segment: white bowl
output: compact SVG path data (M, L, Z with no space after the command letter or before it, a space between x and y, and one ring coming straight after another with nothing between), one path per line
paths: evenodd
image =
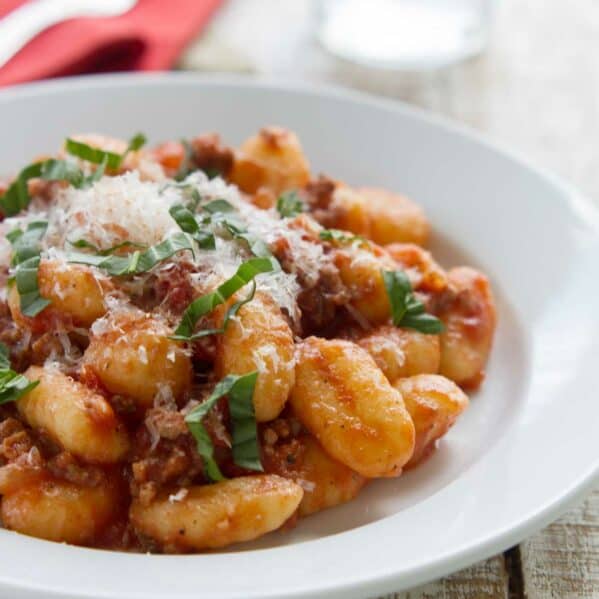
M133 76L127 75L53 82L0 92L0 170L8 173L26 164L33 156L55 150L68 133L94 131L126 137L141 129L155 142L218 130L227 142L236 143L266 124L278 124L297 130L316 173L321 171L354 184L383 186L409 194L426 208L435 230L434 251L444 265L474 264L490 275L498 298L499 329L486 380L465 414L427 463L398 479L374 482L353 502L302 521L292 532L277 532L252 545L210 554L183 556L125 554L53 544L0 529L0 594L11 597L126 598L237 597L362 597L413 586L504 550L558 516L573 499L590 487L599 469L599 406L595 376L599 355L598 210L567 185L494 147L467 131L400 105L336 90L184 75Z

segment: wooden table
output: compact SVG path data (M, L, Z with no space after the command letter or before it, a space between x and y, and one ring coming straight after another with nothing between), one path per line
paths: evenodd
M401 99L466 123L568 179L599 203L599 0L500 0L492 44L484 56L447 70L426 74L403 76L380 75L337 62L320 49L313 36L314 19L313 4L306 0L230 0L214 22L209 34L201 38L182 60L182 67L209 70L249 70L276 76L338 83ZM551 526L506 552L443 579L410 591L391 595L387 599L519 599L587 599L599 597L599 488L587 500Z

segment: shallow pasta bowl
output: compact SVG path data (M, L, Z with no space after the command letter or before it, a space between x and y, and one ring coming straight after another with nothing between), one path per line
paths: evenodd
M425 464L399 479L374 482L353 502L304 520L291 532L276 532L253 544L204 555L182 556L125 554L54 544L1 530L0 595L18 598L47 597L89 598L274 597L365 597L410 586L440 576L509 547L558 516L575 499L593 484L599 470L599 404L596 400L595 368L599 354L599 283L595 272L599 249L599 211L567 185L492 146L470 133L406 107L345 92L305 87L183 75L141 76L125 75L52 82L0 92L0 172L14 172L33 157L55 149L67 133L95 131L127 137L141 129L154 141L184 137L204 131L219 131L228 142L237 143L264 124L278 124L297 130L315 172L322 171L356 185L375 185L405 192L425 207L435 230L433 251L444 265L472 264L490 275L498 298L499 328L485 383L474 396L470 408Z

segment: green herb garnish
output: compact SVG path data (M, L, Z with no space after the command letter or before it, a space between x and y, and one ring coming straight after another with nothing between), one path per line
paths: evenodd
M50 304L50 300L44 298L40 295L38 280L38 273L40 261L40 242L46 232L48 223L44 221L36 221L29 224L26 230L14 229L7 234L7 238L13 247L12 266L16 268L14 277L20 300L20 310L25 316L34 317Z
M194 171L198 170L193 161L194 155L194 151L190 142L182 138L180 142L184 150L184 156L180 166L173 178L178 182L182 181Z
M134 275L149 271L159 263L171 257L176 253L187 250L193 252L193 243L190 237L184 233L176 233L162 242L143 251L137 250L126 256L119 256L111 255L107 257L100 254L88 254L80 252L73 252L67 253L67 262L85 264L95 266L105 271L112 276Z
M236 210L234 206L231 203L224 199L216 199L209 202L202 206L203 210L212 214L223 213L223 214L235 212Z
M0 405L11 401L15 401L30 391L38 385L40 381L30 381L22 375L15 372L11 367L8 348L2 343L0 343Z
M392 321L395 326L413 329L425 334L440 334L444 329L443 323L437 318L430 314L425 312L424 304L415 297L409 278L403 271L389 271L381 270L383 279L391 307Z
M198 244L200 248L214 250L216 246L214 235L210 232L201 230L199 225L193 213L186 207L181 204L175 204L169 209L169 213L183 231L191 235Z
M356 235L349 234L345 231L340 230L336 229L325 229L319 232L320 239L326 241L332 241L340 243L352 243L356 242L367 243L367 241L364 237Z
M254 371L245 375L228 375L217 384L209 397L186 416L185 421L196 441L198 453L203 458L207 473L211 480L216 481L225 479L214 459L214 449L210 436L202 423L203 419L223 396L227 396L232 423L233 459L236 464L247 469L262 471L258 446L257 427L254 414L253 395L258 373Z
M104 250L100 250L98 247L84 239L80 239L72 242L70 241L67 242L73 247L91 249L100 256L108 256L123 248L131 247L143 249L147 248L147 245L129 241L122 242Z
M248 260L240 265L236 273L217 288L214 292L201 296L188 305L184 313L181 321L175 332L173 338L180 340L190 340L194 335L194 329L199 319L213 311L219 305L223 304L236 292L252 280L259 274L273 271L274 267L271 259L256 257Z
M88 162L95 164L105 164L106 167L114 170L119 168L128 154L141 148L146 142L146 137L142 134L138 132L129 142L125 151L121 154L103 150L89 145L71 138L67 138L65 142L65 150L70 154Z
M276 208L281 217L292 217L305 211L305 205L300 199L296 191L292 190L283 193L277 200Z

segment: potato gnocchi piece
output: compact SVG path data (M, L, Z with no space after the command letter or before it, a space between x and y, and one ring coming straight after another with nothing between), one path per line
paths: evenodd
M121 513L123 498L119 484L111 480L105 485L94 487L81 487L69 482L47 479L25 486L3 497L1 507L2 521L7 528L34 537L60 542L65 542L78 545L93 543L97 536Z
M252 194L258 191L262 187L269 189L276 195L286 190L301 188L306 185L310 177L309 165L296 135L292 131L277 127L269 127L263 129L256 135L246 140L241 146L235 157L230 179L235 184L244 192Z
M254 404L256 420L262 422L276 418L283 409L295 380L294 342L292 331L283 316L279 307L269 295L258 292L252 301L241 308L235 318L229 321L225 333L218 337L215 369L219 378L232 374L246 374L255 370L259 372L254 392ZM218 318L222 321L223 307Z
M175 398L179 398L191 383L192 371L191 360L179 342L169 339L172 332L164 323L148 315L141 315L124 313L110 318L92 331L90 343L84 355L84 366L94 374L109 392L134 398L144 409L151 406L157 393L167 387Z
M393 326L385 325L379 327L357 339L356 343L370 354L391 383L402 377L428 373L438 373L440 364L440 339L438 335L424 334L414 330L397 328Z
M164 494L146 507L138 500L134 500L130 509L130 519L137 532L153 539L166 551L188 551L222 547L234 543L255 539L282 526L295 512L301 500L303 492L300 486L291 481L275 475L255 475L235 478L209 485L191 487L180 500L170 500L168 494Z
M354 188L337 183L333 192L327 210L322 214L323 222L326 226L349 231L382 245L398 242L426 245L430 232L430 226L422 209L409 199L401 195L377 188Z
M431 253L416 244L408 243L393 243L385 246L385 249L407 274L411 282L414 289L427 292L438 293L445 290L448 285L448 278L446 273L432 257Z
M354 343L342 340L328 340L311 337L299 344L295 386L291 394L290 402L295 414L302 423L318 440L328 454L365 477L372 478L376 477L397 476L412 455L414 447L414 426L400 395L389 383L370 355Z
M338 269L342 282L348 287L351 297L351 304L370 324L382 324L390 320L391 308L381 270L394 270L397 266L390 256L381 248L371 244L369 249L354 246L336 250L334 261Z
M110 282L106 278L98 279L88 267L71 264L65 264L52 260L42 260L38 270L38 285L41 296L53 302L34 318L30 318L23 315L20 309L20 297L15 285L12 286L9 295L9 306L13 319L24 326L38 330L44 330L44 321L57 320L68 318L77 326L89 327L94 321L104 315L106 311L104 297L107 290L111 288Z
M440 299L440 306L437 311L437 316L444 322L445 330L441 335L441 356L440 373L461 386L472 388L478 387L484 378L484 369L491 349L496 323L496 312L494 299L488 279L485 275L469 267L459 267L450 270L448 274L450 285L450 291L445 299Z
M408 411L414 423L416 434L416 441L414 453L406 467L412 467L416 465L428 456L435 449L435 442L445 434L454 423L458 416L468 407L469 401L466 395L456 384L444 377L439 375L424 374L401 379L394 385L401 393Z
M56 442L69 452L91 463L108 464L122 460L130 447L127 432L110 405L101 395L94 393L91 389L56 370L33 366L25 372L25 376L31 380L39 380L39 385L17 401L18 411L30 426L36 429L42 429Z
M422 208L406 197L402 195L394 193L378 188L364 188L356 189L362 197L368 209L370 221L370 231L369 238L382 245L395 242L412 243L419 245L426 245L430 234L430 226Z
M367 479L340 462L330 457L317 441L309 435L304 435L299 440L304 449L295 473L294 480L304 489L304 494L297 511L301 517L348 502L355 498L368 481Z

